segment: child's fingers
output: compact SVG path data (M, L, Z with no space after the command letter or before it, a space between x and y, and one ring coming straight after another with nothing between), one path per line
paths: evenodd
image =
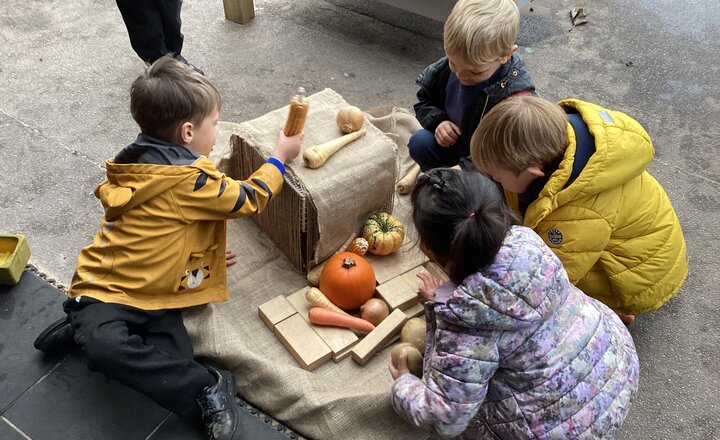
M454 123L450 122L450 126L451 130L455 137L456 138L460 136L462 134L460 128L456 125Z
M236 253L232 251L228 250L226 250L225 258L226 262L226 267L232 266L233 265L237 263L236 257Z

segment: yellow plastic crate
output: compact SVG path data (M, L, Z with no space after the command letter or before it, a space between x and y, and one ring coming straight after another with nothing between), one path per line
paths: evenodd
M0 284L13 285L18 283L25 267L29 260L31 253L29 245L24 236L17 234L0 234Z

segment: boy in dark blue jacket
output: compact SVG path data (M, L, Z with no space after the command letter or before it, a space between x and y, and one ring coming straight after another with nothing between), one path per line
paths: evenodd
M408 144L410 155L420 166L423 171L433 168L453 166L463 162L470 156L469 148L470 140L480 120L492 107L509 96L520 94L534 94L534 86L515 45L519 26L519 11L513 0L459 0L445 22L444 33L444 47L446 56L425 68L416 81L420 88L417 95L419 101L414 107L417 118L423 127L412 135Z

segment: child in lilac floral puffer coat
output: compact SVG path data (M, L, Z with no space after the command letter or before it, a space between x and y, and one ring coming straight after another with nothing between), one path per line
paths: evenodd
M452 282L440 285L428 274L423 274L422 294L430 298L425 307L428 330L422 379L408 373L404 356L389 369L395 380L392 390L392 404L398 413L414 425L444 438L459 436L464 439L525 439L614 438L627 413L638 386L639 366L632 338L615 313L603 304L586 295L569 283L567 275L557 257L531 229L513 225L514 219L493 182L479 173L436 169L420 177L412 195L414 222L418 230L423 250L447 272Z

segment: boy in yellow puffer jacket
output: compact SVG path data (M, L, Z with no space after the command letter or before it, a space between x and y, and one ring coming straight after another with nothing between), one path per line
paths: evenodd
M142 131L135 141L106 163L107 177L95 191L106 212L92 243L81 251L67 301L63 304L67 316L49 327L35 340L35 347L49 355L58 354L77 345L88 359L88 367L149 396L162 406L182 416L195 416L202 421L207 438L222 440L245 438L235 401L236 383L230 372L203 365L194 360L191 342L182 320L182 308L227 300L226 259L226 219L260 212L283 185L284 163L298 156L303 134L287 138L280 133L277 146L268 160L245 181L238 181L223 175L207 157L215 144L221 99L217 90L208 80L167 55L158 60L134 81L131 90L131 112Z
M557 105L537 97L522 96L509 98L491 110L481 122L471 139L471 153L474 164L502 185L509 203L523 218L524 225L533 229L562 261L572 283L589 295L601 300L616 312L626 324L631 323L637 314L658 309L678 292L688 273L685 243L680 224L668 197L660 185L646 170L654 155L654 149L648 135L639 123L625 114L575 99L564 100Z

